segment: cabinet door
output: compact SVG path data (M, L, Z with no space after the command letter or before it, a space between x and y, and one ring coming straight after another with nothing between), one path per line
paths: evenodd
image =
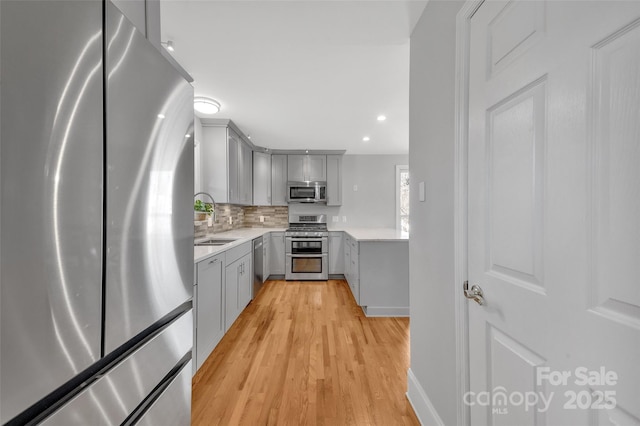
M235 148L231 146L230 136L227 127L217 126L203 126L202 131L202 140L200 144L200 164L201 190L210 193L218 203L229 203L230 188L228 168L229 168L229 161L233 162L230 157L237 158L230 150Z
M251 299L252 282L253 280L251 264L251 254L248 254L239 260L240 264L238 295L238 314L240 314L249 303Z
M288 176L288 166L287 155L271 155L271 184L272 188L271 193L271 205L278 206L287 206L286 193L286 187Z
M275 232L271 234L270 261L270 270L271 274L276 275L284 275L285 271L285 249L284 232Z
M194 324L196 331L196 366L198 370L211 353L223 336L225 331L224 321L223 284L225 278L224 269L224 254L197 263L197 274L198 288L196 300L196 317Z
M250 146L244 143L241 143L241 162L242 164L241 169L242 176L241 181L242 183L240 188L241 192L241 203L247 205L251 205L253 197L253 171L252 150Z
M231 326L238 316L240 312L238 308L239 294L239 285L241 264L241 260L237 260L226 267L225 278L225 332L228 331Z
M327 206L340 206L342 203L342 155L327 155L326 157L327 161L326 166L327 173L326 177L327 185Z
M351 262L350 275L350 286L356 302L358 304L360 304L359 297L359 256L357 246L358 243L352 241L350 253Z
M253 205L262 206L266 206L271 205L271 190L272 172L271 155L266 153L258 152L253 152Z
M267 281L269 277L270 273L270 246L271 238L270 234L263 235L263 283Z
M228 198L230 203L236 204L240 202L239 185L240 185L239 178L239 159L241 155L239 151L241 142L237 134L230 129L229 128L228 147L228 190L229 196Z
M307 155L305 161L306 165L306 169L305 174L308 181L327 181L327 155Z
M299 182L306 181L305 168L305 155L288 155L287 162L287 169L288 181L295 181Z
M329 274L344 274L344 260L345 256L344 249L343 232L329 232Z
M349 239L345 234L344 243L344 274L347 281L349 284L350 279L351 261L351 249Z

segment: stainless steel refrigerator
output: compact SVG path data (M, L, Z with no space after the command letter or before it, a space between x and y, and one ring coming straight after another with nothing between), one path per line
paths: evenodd
M192 195L193 191L193 88L110 2L92 1L0 1L0 423L62 425L138 424L161 425L190 423L192 323L193 249Z

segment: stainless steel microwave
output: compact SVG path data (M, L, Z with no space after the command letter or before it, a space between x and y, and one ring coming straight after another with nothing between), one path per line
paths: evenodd
M326 182L287 182L287 203L326 203Z

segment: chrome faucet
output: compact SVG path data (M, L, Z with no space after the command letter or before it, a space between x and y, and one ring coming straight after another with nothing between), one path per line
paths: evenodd
M195 194L194 195L194 200L197 196L201 195L205 195L207 196L211 199L213 207L212 217L214 224L216 220L216 203L214 199L209 193L205 192L199 192Z

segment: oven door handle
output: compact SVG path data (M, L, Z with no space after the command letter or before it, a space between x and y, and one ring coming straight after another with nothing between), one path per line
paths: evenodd
M286 253L286 256L290 257L303 258L311 258L324 257L328 256L328 253L324 252L326 253L308 254L307 254Z

